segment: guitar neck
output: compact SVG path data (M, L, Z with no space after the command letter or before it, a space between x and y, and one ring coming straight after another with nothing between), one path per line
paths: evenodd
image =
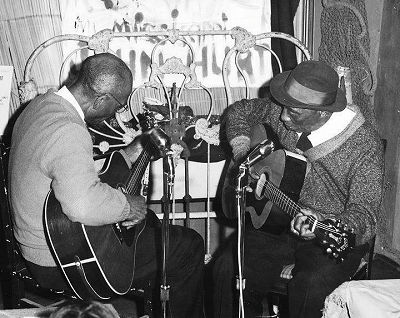
M300 212L300 206L298 205L273 184L270 181L266 181L265 185L264 186L264 195L284 212L289 215L292 219L296 216L296 214Z
M292 219L299 213L301 213L300 206L291 199L286 195L272 183L269 181L267 181L264 186L264 195L284 212L289 215ZM321 228L329 232L331 229L327 228L324 224L320 222L312 215L308 215L307 218L308 222L315 228Z
M133 164L130 170L130 173L125 185L127 192L132 195L140 195L142 186L141 181L142 178L150 161L151 156L149 148L150 148L149 143L146 143L141 153L137 159Z

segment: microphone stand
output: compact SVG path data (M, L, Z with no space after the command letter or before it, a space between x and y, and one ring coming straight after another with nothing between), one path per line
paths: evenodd
M274 149L274 143L266 138L255 148L239 166L235 191L236 203L238 214L238 251L237 255L238 259L238 276L236 282L236 287L239 291L239 317L244 318L244 306L243 291L245 287L246 280L243 276L242 272L244 264L244 242L245 220L246 193L249 185L248 182L249 170L251 166L271 153Z
M170 287L167 283L167 270L169 243L169 215L171 208L171 197L174 184L175 172L173 158L173 152L170 147L171 143L170 139L162 129L157 127L152 129L149 134L150 138L158 152L163 157L163 188L162 207L163 217L161 230L162 242L162 282L160 288L160 299L162 306L163 317L166 318L167 314L167 303L169 300L169 291Z
M168 151L163 158L163 192L162 205L163 216L162 227L162 283L160 287L160 298L162 306L162 313L164 318L168 317L167 316L167 303L169 300L169 291L170 287L167 283L167 265L168 261L169 239L169 215L171 208L171 199L172 191L174 184L175 171L173 162L172 151Z
M235 192L236 204L236 208L238 212L238 255L237 253L238 261L238 268L239 266L238 275L236 278L236 289L239 290L239 318L241 313L244 318L243 291L245 287L246 280L243 276L243 272L242 272L244 260L244 235L245 213L246 191L248 175L248 165L242 163L239 167L239 171L237 177L237 182Z
M243 318L244 316L243 290L245 289L245 279L242 274L242 272L244 261L244 238L245 216L245 210L246 194L248 178L248 173L249 165L245 162L239 165L239 171L237 177L237 183L235 191L236 205L238 213L238 255L237 253L238 261L238 275L236 281L236 289L239 290L239 318L241 313Z

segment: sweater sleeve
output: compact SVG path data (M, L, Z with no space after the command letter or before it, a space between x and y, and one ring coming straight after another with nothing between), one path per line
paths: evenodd
M234 103L228 107L224 116L225 118L226 131L227 139L232 148L234 159L237 160L245 156L250 149L250 144L251 128L256 125L264 123L269 123L272 119L271 113L272 107L271 109L272 102L268 99L250 99L252 100L243 99Z
M369 241L376 233L376 229L377 223L380 219L382 196L383 198L383 186L384 178L383 157L379 148L376 148L375 151L372 150L361 157L359 161L354 166L350 175L350 183L348 197L345 207L345 211L339 218L347 224L355 229L356 235L356 244L362 244Z
M92 144L90 135L84 127L75 123L68 123L57 129L56 131L47 142L46 150L43 154L44 169L52 180L52 188L57 199L60 203L63 211L72 221L76 221L88 225L95 226L114 223L126 219L129 212L129 205L124 194L120 191L106 184L101 182L97 174L92 156Z
M343 211L333 211L324 215L325 217L340 220L349 227L355 229L356 239L356 245L368 242L376 233L377 224L381 218L381 204L383 196L384 168L384 162L382 148L371 141L367 151L362 152L357 152L358 156L356 160L347 160L352 164L346 178L347 189L343 189L346 193ZM345 171L347 169L343 166L341 170Z

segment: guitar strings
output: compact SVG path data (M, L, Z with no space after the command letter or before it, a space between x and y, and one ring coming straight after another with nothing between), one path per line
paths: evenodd
M131 173L128 179L128 183L126 187L128 193L132 194L134 190L136 191L135 187L137 186L137 182L138 173L137 169L132 169ZM135 165L139 165L143 164L143 158L145 156L141 154L137 161L136 160Z
M264 186L265 191L269 193L267 194L273 199L279 200L280 198L281 205L280 207L283 208L287 207L291 209L291 210L287 212L289 213L291 217L293 217L298 213L296 212L300 212L300 207L296 204L289 198L274 186L271 182L267 181L267 182ZM264 196L268 197L267 196L264 191ZM278 205L279 206L279 202Z
M129 180L127 185L126 186L128 193L132 193L133 190L135 190L135 195L137 191L138 193L139 182L136 182L138 178L141 173L140 169L136 169L132 170L129 178L127 179ZM146 143L142 152L136 162L134 163L140 166L144 165L145 163L149 161L151 155L149 153L149 145L150 144Z
M136 170L135 168L134 174L133 172L132 177L129 181L128 192L134 194L138 194L139 192L140 182L136 182L139 180L137 180L142 172L141 169ZM138 166L142 166L147 163L150 157L151 156L147 153L144 153L139 160Z
M273 185L270 181L266 181L263 187L264 191L263 195L272 199L278 200L280 199L281 205L280 207L283 208L287 207L293 209L287 213L293 218L297 212L301 213L300 206L291 200L288 196L283 193ZM319 221L313 216L307 216L307 220L313 223L317 222L316 223L316 227L320 228L328 232L336 234L340 234L335 229L328 225ZM278 205L279 206L279 202Z

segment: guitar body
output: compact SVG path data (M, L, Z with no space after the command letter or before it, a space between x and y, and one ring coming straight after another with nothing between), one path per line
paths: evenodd
M57 261L74 293L81 299L108 299L116 294L122 295L128 292L133 281L135 258L135 246L137 239L145 225L145 221L129 230L123 232L123 240L116 230L116 225L92 226L87 226L77 222L71 222L63 212L60 204L51 190L46 198L44 213L45 228L52 249ZM118 152L113 152L106 161L104 170L100 172L99 176L102 182L116 188L125 183L130 171L123 156Z
M270 182L296 203L298 201L306 172L306 161L301 157L282 150L277 150L264 159L258 162L250 168L250 174L255 180L250 184L254 191L246 193L246 208L252 224L256 229L260 229L269 233L278 234L288 230L291 217L261 193L257 193L256 179L264 173Z

